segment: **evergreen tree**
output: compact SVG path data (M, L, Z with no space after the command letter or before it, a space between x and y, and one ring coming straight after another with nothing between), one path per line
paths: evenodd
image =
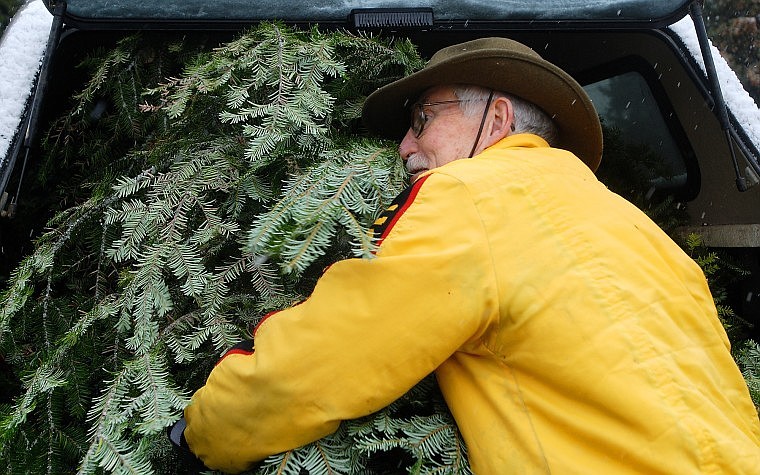
M367 140L356 134L363 94L422 65L410 43L392 44L361 36L296 31L268 23L207 53L202 46L133 36L88 61L93 76L68 113L53 125L45 140L49 163L42 171L67 168L74 176L88 174L87 187L59 187L65 206L49 224L52 229L37 240L36 251L19 264L3 292L0 319L2 352L23 380L23 389L12 405L2 408L2 460L8 473L33 472L128 473L183 472L167 446L164 429L175 421L222 351L241 339L262 314L303 299L328 261L351 256L368 258L375 248L367 227L404 186L406 176L393 144ZM327 467L338 474L364 471L380 453L401 448L418 467L467 467L464 450L450 416L430 393L430 383L373 417L347 423L337 434L314 445L265 461L263 472L296 463L306 468ZM181 73L159 83L181 51L196 51ZM427 406L427 414L402 408Z

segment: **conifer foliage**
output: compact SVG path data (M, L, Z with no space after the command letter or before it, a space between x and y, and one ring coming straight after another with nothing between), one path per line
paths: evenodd
M304 298L326 263L345 257L370 257L375 247L367 228L405 185L406 176L393 145L360 137L358 119L363 97L380 85L420 67L422 62L409 42L389 43L365 36L292 30L277 24L265 24L212 49L199 42L162 41L133 35L87 61L92 75L67 114L55 123L46 137L49 176L65 167L84 186L61 188L63 206L29 256L14 271L0 300L0 346L23 383L13 404L3 407L0 433L5 473L183 473L182 463L169 448L164 431L178 416L221 353L244 337L259 316ZM335 435L304 448L269 458L259 472L366 473L391 450L407 454L408 468L468 471L466 456L452 420L429 380L392 406L363 420L347 422ZM397 467L404 457L389 457Z

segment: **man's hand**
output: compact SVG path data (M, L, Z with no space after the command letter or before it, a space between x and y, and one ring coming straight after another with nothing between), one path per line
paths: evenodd
M171 442L176 448L181 455L182 459L186 462L189 474L198 474L209 470L200 459L195 456L190 449L184 436L184 431L187 424L183 416L173 425L168 428L167 433Z

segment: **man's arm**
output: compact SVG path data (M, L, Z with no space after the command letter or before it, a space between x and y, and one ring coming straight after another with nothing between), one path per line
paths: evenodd
M268 317L255 331L255 350L251 352L229 352L212 371L205 386L197 391L185 412L187 420L186 438L192 450L210 467L237 473L269 455L295 448L333 433L341 421L367 415L390 404L436 368L465 343L479 337L497 314L493 273L480 220L464 185L449 177L433 174L417 182L409 199L394 220L375 259L352 259L336 263L323 274L310 298L296 306Z

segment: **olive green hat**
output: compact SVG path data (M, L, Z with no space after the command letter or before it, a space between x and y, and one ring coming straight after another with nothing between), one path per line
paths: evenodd
M400 140L409 128L409 105L430 87L441 85L466 84L479 86L515 95L538 106L551 116L558 128L559 135L556 147L572 151L595 172L600 162L602 150L602 132L598 116L589 97L579 84L568 74L558 67L542 58L530 48L516 41L499 37L478 39L444 48L435 53L423 69L378 89L366 99L363 109L363 120L369 130L383 137Z

